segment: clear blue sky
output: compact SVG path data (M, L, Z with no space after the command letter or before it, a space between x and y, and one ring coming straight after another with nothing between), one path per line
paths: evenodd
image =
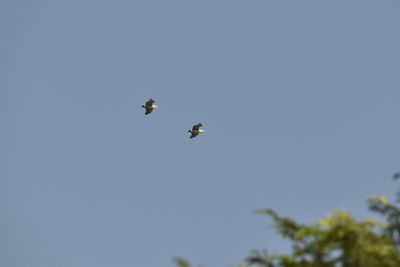
M292 1L185 0L101 1L96 0L32 1L5 0L0 2L0 209L0 265L10 267L130 267L135 266L172 267L171 256L182 255L192 262L209 267L219 267L240 262L252 248L265 248L271 251L285 251L288 245L269 228L270 221L252 212L259 208L271 208L305 222L312 222L338 207L352 212L358 217L373 216L366 210L365 199L370 194L392 195L399 185L390 180L391 174L400 168L399 146L400 56L400 2L380 0ZM193 124L201 121L208 132L190 141L187 131ZM151 96L162 108L145 117L141 106Z

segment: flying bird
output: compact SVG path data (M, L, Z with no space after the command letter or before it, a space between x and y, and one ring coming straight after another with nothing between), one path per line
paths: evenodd
M207 132L206 130L200 129L203 125L200 123L197 124L192 127L192 130L188 130L191 134L190 138L194 138L195 137L199 134L202 133Z
M141 106L146 109L145 115L147 115L151 113L154 109L158 108L160 107L154 104L155 102L154 100L150 98L146 103L147 104Z

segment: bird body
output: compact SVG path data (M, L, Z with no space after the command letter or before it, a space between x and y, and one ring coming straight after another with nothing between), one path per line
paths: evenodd
M192 127L192 130L188 130L189 134L190 132L191 134L190 138L193 138L197 136L201 133L203 133L207 132L206 130L202 129L200 129L203 125L200 123L197 124Z
M150 114L153 110L158 108L160 107L154 104L155 102L154 100L150 98L146 103L146 104L142 106L142 107L146 109L145 115L146 115Z

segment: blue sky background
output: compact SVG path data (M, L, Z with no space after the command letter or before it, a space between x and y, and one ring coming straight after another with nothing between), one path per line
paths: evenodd
M252 212L259 208L271 208L304 222L312 222L338 207L352 212L358 217L374 216L366 210L365 199L370 193L392 196L398 185L389 178L400 169L399 149L400 49L400 1L341 0L331 1L208 0L112 1L86 0L54 1L5 0L0 2L0 209L0 265L10 267L92 267L172 266L171 257L178 254L207 267L220 267L240 262L252 248L265 248L271 251L286 251L289 245L269 227L270 221ZM187 131L193 124L201 121L208 133L190 141ZM147 117L140 106L150 97L154 98L161 108Z

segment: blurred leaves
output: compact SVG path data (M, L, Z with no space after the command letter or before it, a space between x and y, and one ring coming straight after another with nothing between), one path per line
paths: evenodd
M187 261L180 257L175 257L174 256L173 261L178 267L191 267L191 266Z
M257 210L256 213L269 217L273 222L273 226L282 237L289 239L293 250L288 254L271 254L266 251L253 250L241 265L237 265L233 267L396 267L400 266L400 209L383 196L369 196L367 201L370 210L383 216L386 220L380 221L369 219L357 220L348 212L337 210L330 213L325 217L312 224L302 224L289 217L280 215L272 209L265 209ZM180 258L174 258L175 263L180 267L191 267L186 261ZM400 192L396 192L396 202L400 204ZM400 172L393 175L394 180L400 178Z
M291 240L292 244L292 253L288 255L269 255L264 253L254 254L246 259L249 265L256 264L260 266L283 266L287 267L324 266L350 266L370 267L383 266L400 266L400 254L394 245L393 241L385 234L384 229L385 224L369 219L359 221L355 220L351 214L341 211L336 211L332 212L326 217L311 225L303 225L288 217L282 217L272 210L268 209L256 211L257 213L269 216L274 222L274 226L281 235Z

